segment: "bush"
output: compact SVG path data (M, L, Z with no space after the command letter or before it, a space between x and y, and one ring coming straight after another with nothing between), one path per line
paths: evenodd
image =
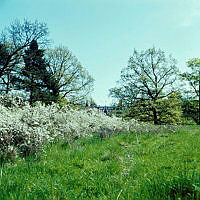
M108 134L116 132L127 131L126 123L119 119L115 118L111 118L95 110L73 110L68 107L64 107L60 108L57 104L46 106L39 104L32 107L29 104L19 108L18 106L14 107L7 108L0 104L0 149L1 153L0 155L0 159L3 160L11 154L16 156L21 155L26 156L32 154L34 154L43 149L43 145L47 142L51 142L57 139L61 139L69 142L80 137L86 137L98 132L103 132L104 136L108 133Z
M78 138L83 137L91 136L95 133L99 133L102 138L106 137L114 133L125 132L139 133L146 132L156 132L163 131L164 128L169 132L170 130L168 126L166 127L156 126L143 123L139 123L135 120L125 121L120 118L107 116L100 111L92 109L76 110L72 109L68 106L64 106L60 108L60 106L56 104L46 106L39 103L32 107L28 104L19 104L10 102L12 106L7 107L3 106L6 104L0 105L0 152L1 150L0 159L3 160L10 157L17 157L18 155L25 156L32 154L35 154L43 149L44 144L56 140L63 140L67 142L70 142Z

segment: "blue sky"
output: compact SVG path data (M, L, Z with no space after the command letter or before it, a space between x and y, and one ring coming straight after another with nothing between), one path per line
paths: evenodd
M16 19L22 19L27 18L33 20L37 19L42 22L46 22L50 32L50 38L54 41L54 45L63 45L68 47L95 79L94 92L92 95L97 104L108 104L112 101L108 96L108 89L116 86L116 82L120 77L120 72L122 68L127 66L128 60L132 53L134 48L138 50L144 50L154 46L163 50L177 59L179 69L185 71L185 62L189 59L195 57L200 57L200 0L0 0L0 31Z

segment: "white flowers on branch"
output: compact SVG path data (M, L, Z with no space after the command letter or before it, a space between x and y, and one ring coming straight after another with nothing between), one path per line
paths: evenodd
M95 133L99 133L101 137L105 137L114 133L127 132L141 132L149 128L143 124L143 125L134 120L128 121L124 121L119 118L106 116L105 114L96 110L89 109L83 110L73 110L66 106L61 108L56 104L46 106L39 104L33 107L20 101L17 103L11 103L9 108L2 106L6 103L0 99L0 159L15 157L18 155L22 155L26 156L37 152L43 149L43 145L47 142L53 141L56 139L61 139L65 141L72 141L75 139L82 137L91 136ZM5 102L9 104L9 101Z
M105 134L109 132L108 134L115 132L119 132L128 130L126 127L126 123L120 119L116 118L112 118L105 115L96 110L73 110L68 107L59 108L59 106L55 104L48 106L44 106L40 104L34 107L27 104L20 106L22 104L8 104L12 106L8 108L2 105L2 104L6 103L0 100L1 104L0 105L0 158L9 157L10 154L17 155L21 154L27 156L25 155L33 154L42 149L45 142L50 142L56 139L62 139L66 141L70 141L80 137L90 136L94 133L102 132ZM5 104L9 103L9 101Z

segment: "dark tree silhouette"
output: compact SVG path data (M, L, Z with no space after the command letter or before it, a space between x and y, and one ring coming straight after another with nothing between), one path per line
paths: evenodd
M6 91L7 94L10 89L10 78L11 74L15 72L19 66L23 63L23 56L25 53L24 49L25 50L30 44L33 40L37 40L39 44L44 46L48 44L49 40L47 39L48 33L48 29L46 24L36 21L32 22L28 20L25 19L22 23L18 20L17 20L12 23L6 28L4 30L0 36L0 78L1 86L2 86L0 91Z
M41 101L47 103L54 101L58 98L59 93L56 89L56 82L53 78L53 77L47 70L47 63L43 57L44 57L44 51L38 48L38 44L36 40L32 40L31 44L30 42L30 47L26 50L25 51L25 55L23 56L25 65L24 66L18 73L15 77L12 78L12 82L15 86L15 88L19 90L23 90L29 93L29 100L30 104L31 104L37 101Z

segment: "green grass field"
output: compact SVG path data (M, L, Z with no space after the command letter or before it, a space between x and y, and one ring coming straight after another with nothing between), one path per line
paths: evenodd
M183 128L175 133L151 134L143 134L139 135L131 134L119 134L102 140L97 136L90 138L79 139L71 144L58 143L47 146L45 151L36 157L30 157L26 160L18 159L12 163L6 163L0 169L0 200L54 200L77 199L84 200L88 199L133 200L137 199L144 200L148 199L152 200L177 199L200 199L200 127L196 126Z

